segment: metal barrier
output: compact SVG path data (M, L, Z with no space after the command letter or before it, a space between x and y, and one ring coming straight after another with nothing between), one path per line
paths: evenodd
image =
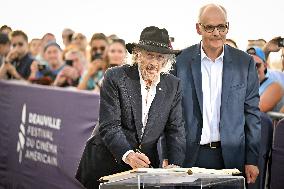
M275 112L269 111L271 112L267 112L267 113L272 120L274 121L275 120L279 121L280 119L284 118L284 113L276 112Z

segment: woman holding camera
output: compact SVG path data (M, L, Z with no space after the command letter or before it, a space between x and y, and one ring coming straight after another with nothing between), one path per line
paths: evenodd
M100 84L103 78L104 72L105 72L107 68L121 65L125 63L126 55L126 49L124 40L120 39L114 39L108 47L108 49L104 48L107 44L107 39L103 34L99 33L94 35L91 41L92 51L92 62L88 65L87 69L83 75L80 82L78 86L78 89L82 89L93 90L93 88L95 92L99 92L100 88Z
M122 39L113 39L111 43L108 48L107 53L106 59L108 67L113 67L122 65L126 63L126 54L127 54L126 50L125 41ZM100 92L100 89L103 78L102 78L98 84L95 88L94 91L98 93Z
M108 47L108 43L107 38L103 33L95 33L92 37L90 43L91 48L90 55L90 62L87 66L86 70L84 71L77 88L83 90L93 90L96 86L102 77L107 68L106 55L106 48Z

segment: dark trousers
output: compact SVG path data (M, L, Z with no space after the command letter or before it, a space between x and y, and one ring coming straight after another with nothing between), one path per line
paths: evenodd
M213 149L209 147L206 147L201 145L199 149L199 151L196 162L194 166L203 168L214 169L225 169L224 162L222 155L222 150L221 148L217 148Z

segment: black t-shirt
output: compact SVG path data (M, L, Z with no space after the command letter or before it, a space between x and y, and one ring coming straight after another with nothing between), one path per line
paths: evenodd
M15 61L12 63L15 67L17 71L23 78L28 79L28 76L29 78L31 72L30 68L32 63L34 60L34 59L29 53L24 56L24 57L19 60Z

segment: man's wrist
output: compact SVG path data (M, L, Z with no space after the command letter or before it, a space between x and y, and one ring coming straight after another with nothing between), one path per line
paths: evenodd
M122 156L122 160L126 163L127 163L126 160L127 156L132 152L135 152L133 150L129 150Z

